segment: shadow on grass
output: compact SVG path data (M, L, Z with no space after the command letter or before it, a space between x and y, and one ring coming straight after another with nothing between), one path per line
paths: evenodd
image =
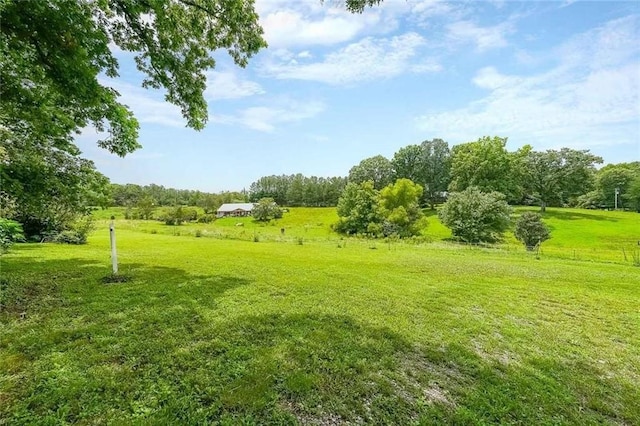
M221 275L202 275L192 274L183 269L134 263L124 263L119 265L119 273L127 278L125 282L105 284L105 277L112 276L110 267L98 261L80 258L49 260L43 260L26 256L22 256L3 263L3 276L0 288L0 316L4 315L3 321L11 318L5 316L29 315L31 311L36 311L41 315L64 307L77 308L69 300L81 295L82 304L95 303L94 313L105 313L111 310L119 311L142 306L174 306L181 303L196 305L210 304L225 292L250 283L243 278Z
M618 222L618 219L608 216L607 212L599 211L591 211L588 213L584 213L572 211L556 210L548 210L541 214L543 219L547 219L551 218L561 220L590 220L612 222Z
M578 424L617 422L632 423L639 410L635 402L640 395L637 389L603 378L601 373L585 363L562 364L556 360L540 359L524 364L502 364L457 344L439 344L435 347L417 346L388 328L367 326L342 315L310 314L257 314L225 319L226 314L210 320L212 305L189 305L176 301L164 304L150 303L147 309L131 309L114 316L97 315L90 323L52 340L46 327L37 333L49 343L39 351L34 368L24 368L22 386L13 390L0 414L17 424L37 421L153 423L162 424L342 424L353 423L382 424L532 424L555 423ZM13 347L29 352L29 338L24 337Z

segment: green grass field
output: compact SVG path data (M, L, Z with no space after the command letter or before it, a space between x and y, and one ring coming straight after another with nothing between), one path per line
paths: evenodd
M330 231L335 209L292 209L280 222L264 226L242 218L172 227L153 222L117 220L120 270L130 281L108 284L101 280L110 273L109 240L105 219L114 211L105 211L87 245L20 244L2 258L0 329L0 424L382 424L637 424L640 417L640 268L632 265L640 234L640 214L552 209L545 216L554 237L544 244L540 258L518 246L510 234L501 246L467 247L450 242L447 230L432 217L426 234L429 241L409 244L341 238Z

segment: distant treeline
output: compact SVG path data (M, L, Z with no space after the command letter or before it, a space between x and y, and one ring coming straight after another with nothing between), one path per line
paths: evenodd
M484 137L474 141L450 147L446 141L436 139L400 148L390 159L380 155L367 158L351 168L347 177L308 177L301 174L264 176L251 184L248 191L215 193L168 188L158 185L110 184L111 205L130 207L149 206L200 206L208 213L214 213L221 204L235 202L257 202L263 198L271 198L280 206L302 206L317 207L336 206L347 184L371 181L375 190L379 190L402 178L409 179L423 188L420 205L432 207L446 200L449 193L462 191L472 186L484 192L496 191L505 195L510 204L539 204L543 210L547 206L571 206L591 208L621 208L640 211L640 162L609 164L598 170L595 165L602 163L603 159L587 151L562 148L557 150L537 151L527 144L515 151L506 150L507 139L499 137Z
M215 212L219 206L225 203L240 202L245 202L248 200L246 192L232 192L210 193L193 190L183 190L171 188L165 188L164 186L153 184L142 186L134 184L110 184L111 204L115 206L130 207L137 207L141 205L166 206L180 206L184 205L201 207L208 213Z
M347 182L347 178L343 177L331 177L327 178L314 176L308 177L296 173L295 175L265 176L252 183L249 190L249 197L250 201L255 202L263 198L268 197L273 198L276 203L283 206L311 206L316 207L333 206L337 205L338 200Z

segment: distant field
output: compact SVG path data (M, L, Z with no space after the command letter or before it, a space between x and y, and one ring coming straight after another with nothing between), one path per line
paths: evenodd
M623 261L620 247L638 236L638 215L634 214L553 209L545 216L554 233L539 259L508 240L500 247L469 248L446 241L448 234L433 216L427 232L433 241L414 245L341 238L330 231L335 209L293 209L278 224L262 226L248 219L170 227L156 222L116 221L120 268L128 282L106 284L101 281L109 272L109 239L104 218L86 246L23 243L1 258L0 309L0 424L336 424L638 424L640 406L640 268ZM585 255L563 257L570 246ZM585 260L592 251L606 261ZM207 231L204 237L195 238L195 230Z
M542 245L542 255L575 260L585 260L634 263L634 256L640 256L640 214L631 212L622 212L576 209L549 208L542 218L551 229L552 238ZM255 238L282 242L302 240L321 242L326 241L336 244L342 237L331 230L331 225L338 220L335 208L293 208L281 219L267 224L255 222L252 218L223 218L209 224L190 223L179 226L167 226L157 221L124 221L124 208L114 208L106 210L97 210L94 215L104 230L107 226L107 219L114 214L118 220L118 227L143 232L166 234L195 235L198 229L203 237L208 237L251 241ZM424 230L425 241L446 245L453 249L460 248L459 244L450 242L452 232L438 221L437 213L425 209L430 225ZM514 239L512 232L508 232L503 243L492 246L497 249L512 251L522 251L522 245ZM514 220L524 211L539 211L535 207L517 207L514 211ZM285 228L285 234L281 233L281 228Z

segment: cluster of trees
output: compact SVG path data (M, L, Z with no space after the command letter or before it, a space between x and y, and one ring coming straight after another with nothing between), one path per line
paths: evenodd
M0 180L2 184L0 195L3 207L0 217L20 223L27 238L38 240L51 237L60 232L71 229L79 219L89 213L91 206L104 205L108 204L108 179L97 171L93 163L50 144L44 144L37 148L29 142L0 137ZM6 130L0 126L0 132L6 136Z
M131 207L152 206L195 206L203 208L206 213L214 213L223 203L239 203L247 201L247 196L245 192L231 192L227 191L219 193L210 193L193 190L183 190L171 188L165 188L164 186L153 184L143 186L132 184L111 184L109 189L111 202L113 206Z
M331 177L327 178L314 176L308 177L298 174L294 175L275 175L262 177L250 185L249 192L249 198L251 202L256 202L264 198L272 198L277 204L287 206L312 206L316 207L335 206L348 180L342 177Z
M371 180L375 189L381 189L398 179L406 178L424 187L420 202L424 205L429 204L433 209L435 204L442 201L446 195L447 188L450 182L451 154L448 144L440 139L434 139L430 141L425 141L418 145L410 145L402 148L393 155L392 161L380 155L365 159L351 169L349 173L349 182L360 183Z
M394 183L388 185L380 190L376 189L373 181L369 180L359 183L350 182L346 187L338 203L337 209L339 220L334 226L335 231L348 235L387 236L408 237L418 235L426 227L427 223L419 206L419 201L423 191L422 187L408 179L399 179Z
M497 191L489 192L482 192L478 187L469 187L463 191L452 193L438 214L443 224L451 229L453 236L465 242L474 243L499 241L510 225L512 210L508 204L505 195ZM549 229L544 223L540 215L532 212L525 212L516 221L514 232L516 239L523 243L527 250L532 250L551 237Z
M596 165L602 163L602 158L592 154L587 150L578 150L563 148L557 150L535 151L528 145L511 152L506 149L507 138L497 137L482 137L476 141L449 147L447 142L437 139L403 147L390 160L380 155L365 159L350 170L348 181L353 183L372 182L374 189L378 190L400 178L409 179L425 188L420 200L422 206L430 205L433 210L436 203L444 201L449 193L460 192L473 186L483 192L500 192L509 204L538 204L543 212L547 206L584 205L610 206L602 200L614 200L609 195L613 182L619 190L626 207L633 208L638 204L638 181L639 176L637 162L606 166L598 173Z
M620 208L632 210L640 212L640 161L626 163L610 164L601 168L596 175L594 190L578 198L578 206L586 208L603 208L607 209Z

